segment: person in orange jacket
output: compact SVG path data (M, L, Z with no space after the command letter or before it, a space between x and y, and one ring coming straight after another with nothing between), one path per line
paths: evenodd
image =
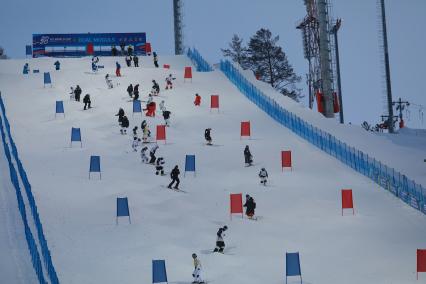
M195 98L194 105L196 106L200 106L201 102L201 97L197 94L199 93L195 94Z

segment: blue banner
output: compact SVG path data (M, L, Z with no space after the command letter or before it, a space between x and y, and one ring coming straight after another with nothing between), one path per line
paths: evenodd
M33 57L51 56L54 57L73 57L91 55L100 55L105 56L112 55L112 49L115 45L119 54L121 50L119 46L124 44L126 51L128 46L133 46L134 54L141 55L145 55L146 33L88 33L86 34L33 34ZM93 48L93 53L88 51Z

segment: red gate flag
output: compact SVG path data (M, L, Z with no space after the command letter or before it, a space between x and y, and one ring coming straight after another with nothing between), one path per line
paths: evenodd
M282 170L284 169L282 168L290 167L292 171L292 164L291 151L281 151Z
M324 109L323 102L324 99L323 94L318 91L316 95L317 104L318 112L323 113L324 113Z
M339 113L340 111L339 98L338 100L337 93L335 92L333 92L333 109L334 113Z
M240 138L244 136L248 136L249 137L251 136L251 132L250 121L245 121L241 122L241 127L240 136L241 136Z
M168 64L164 64L163 67L165 69L170 69L170 65Z
M426 272L426 249L417 249L417 281L418 279L418 272Z
M156 130L156 139L157 141L162 140L166 141L166 126L164 125L157 125Z
M242 197L242 193L237 193L239 194L230 194L230 210L231 220L232 218L232 214L238 213L242 213L241 214L243 218L243 208Z
M93 43L88 43L86 47L86 53L89 55L93 55L94 51L94 47Z
M211 109L215 108L219 109L219 95L211 95Z
M341 190L342 194L342 217L343 215L343 209L353 209L353 215L354 213L354 208L353 203L352 190L350 189L343 189Z
M145 51L147 55L151 55L152 50L151 49L151 44L147 42L146 44L145 42Z
M190 67L185 67L184 72L184 79L191 79L192 81L192 68Z

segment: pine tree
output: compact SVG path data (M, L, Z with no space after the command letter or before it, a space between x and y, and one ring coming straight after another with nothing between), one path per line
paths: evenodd
M245 69L247 66L247 49L243 44L243 39L241 38L236 34L234 34L228 49L221 49L222 52L225 57L229 57L235 62Z
M261 77L259 79L268 83L283 94L297 101L303 96L300 93L300 89L296 89L296 83L301 82L301 77L296 75L285 54L280 46L276 46L280 36L273 37L271 32L267 29L262 28L250 39L247 50L248 62L247 66Z

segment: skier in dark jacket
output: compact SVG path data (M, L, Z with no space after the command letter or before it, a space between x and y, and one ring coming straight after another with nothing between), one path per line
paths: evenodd
M168 128L170 126L170 122L169 121L171 112L167 110L166 110L164 111L163 112L163 116L165 123L165 124Z
M127 67L131 67L132 57L130 56L126 56L125 59Z
M115 116L118 116L118 121L121 126L121 124L122 120L125 115L124 109L120 108L118 112Z
M210 131L211 133L211 128L209 128L205 129L205 131L204 135L206 142L207 140L207 145L212 145L212 140L211 135Z
M136 100L139 98L139 84L136 84L133 89L133 95L134 95L133 99Z
M130 97L132 98L134 90L133 86L134 85L130 84L127 89L127 91Z
M153 85L152 89L152 93L155 95L158 95L160 91L160 88L158 83L154 80L152 80Z
M214 252L219 252L223 253L225 246L224 239L223 239L225 235L224 232L229 228L226 226L222 227L224 228L219 228L218 232L217 233L216 248L215 246Z
M88 107L90 110L91 106L91 102L90 95L88 94L86 94L83 99L84 106L84 110L86 110Z
M244 205L245 208L246 206L246 214L249 219L253 219L253 217L255 213L256 203L255 203L253 198L249 196Z
M157 150L159 147L156 143L150 150L150 159L149 163L151 164L155 164L156 158L155 154Z
M127 129L129 126L129 121L127 117L128 116L123 116L121 124L122 129L121 127L120 132L120 133L124 135L125 134L127 134Z
M155 67L158 68L159 67L158 62L158 57L156 53L157 52L153 52L153 59Z
M174 182L177 182L175 186L174 185L174 189L179 189L178 187L180 182L179 178L180 170L178 169L178 165L176 165L173 170L172 170L170 175L172 179L171 183L167 187L171 189Z
M111 50L112 54L112 56L117 56L118 51L116 47L117 46L112 46Z
M76 101L80 102L80 98L82 91L79 85L77 85L74 91L75 99Z
M159 157L156 162L156 175L157 175L161 174L163 177L164 173L164 166L165 162L163 157Z
M246 166L251 166L253 162L253 159L248 145L247 144L244 150L244 152L245 162Z
M135 55L133 57L134 67L139 67L138 62L139 62L139 58Z

